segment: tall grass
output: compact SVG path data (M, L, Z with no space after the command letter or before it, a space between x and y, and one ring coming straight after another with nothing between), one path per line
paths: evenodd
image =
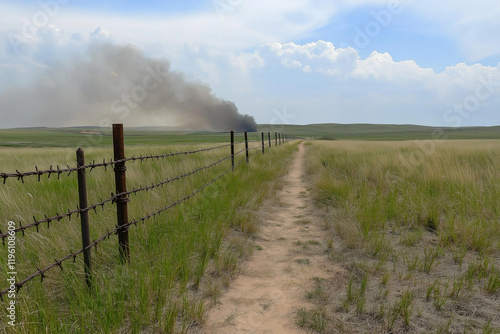
M434 147L426 154L413 142L371 142L351 141L315 142L308 145L307 160L307 171L316 194L316 202L326 213L327 226L331 227L334 253L332 258L343 263L348 271L360 270L370 275L370 281L380 281L385 290L367 298L367 309L379 308L377 320L382 330L393 327L397 317L389 318L383 313L402 298L395 291L412 291L412 298L407 299L406 309L412 309L419 314L419 329L433 332L442 318L453 319L449 327L453 330L473 323L471 331L480 330L479 324L491 320L490 326L500 326L498 311L494 306L498 297L498 271L500 260L500 140L461 141L423 142L426 147ZM393 330L408 330L412 328L409 316ZM481 308L481 315L456 311ZM381 301L376 299L375 295L388 297ZM386 281L391 270L393 279Z
M237 270L239 261L250 253L251 247L245 235L257 230L258 217L252 214L278 185L280 176L284 174L296 144L279 147L253 157L249 165L243 164L187 202L129 230L131 262L125 265L120 264L116 235L92 250L93 270L93 288L89 291L84 282L82 258L78 257L75 263L68 261L63 264L64 271L55 268L48 272L42 284L37 280L29 282L17 295L17 325L13 333L95 333L184 332L194 324L202 322L207 301L213 301ZM43 178L39 184L35 177L26 178L24 184L13 179L0 186L0 199L2 206L0 228L5 232L8 219L24 225L33 220L33 215L38 219L76 208L78 201L76 175L64 176L59 180L53 174L50 179ZM61 257L81 248L80 223L74 216L71 221L66 219L50 223L50 230L43 223L38 234L35 229L26 231L25 237L18 234L16 249L18 278L23 278ZM228 154L229 148L196 155L173 157L163 160L129 163L127 171L128 189L156 183L219 160ZM230 159L219 165L163 187L133 195L129 204L129 219L140 218L188 195L230 167ZM0 149L0 171L33 170L35 165L41 168L67 164L74 166L74 150L45 148L41 149ZM98 202L114 193L114 174L109 168L92 170L87 176L90 203ZM91 239L97 239L116 225L116 212L113 204L90 213ZM204 145L180 145L176 146L134 146L125 148L127 156L170 151L182 151L204 147ZM86 161L108 159L112 157L112 150L101 148L86 149ZM7 256L0 256L0 267L5 268ZM5 270L0 271L0 282L5 282ZM6 330L7 325L1 322L0 331ZM6 255L5 247L0 246L1 255ZM244 155L239 155L237 162L243 161Z

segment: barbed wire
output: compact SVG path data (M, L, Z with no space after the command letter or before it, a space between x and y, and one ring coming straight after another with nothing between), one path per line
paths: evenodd
M79 216L81 213L93 210L96 211L98 207L104 208L107 203L112 203L116 200L117 196L112 194L111 193L111 197L99 203L91 205L86 208L78 208L75 210L70 210L68 209L66 213L60 215L56 212L56 216L48 217L45 214L45 218L38 221L34 215L33 218L34 222L24 226L19 221L20 227L13 230L15 233L20 232L25 236L25 230L36 227L37 232L39 232L39 225L47 222L47 227L50 228L50 223L54 221L59 221L67 217L71 220L71 216L75 215ZM5 246L5 238L9 236L9 233L3 233L0 229L0 238L2 238L3 245Z
M38 176L38 182L40 182L43 175L48 175L49 179L51 175L56 174L59 180L62 174L68 173L68 177L72 173L83 169L84 170L88 169L92 170L96 168L103 167L106 169L109 166L130 161L134 162L137 161L144 161L164 158L182 155L189 155L198 153L211 151L229 146L232 144L225 144L218 146L189 151L167 153L156 155L142 155L137 157L133 156L132 157L118 160L103 161L102 163L95 163L95 159L92 164L88 164L81 166L73 167L65 166L68 168L62 168L58 165L55 169L51 166L45 170L39 170L37 165L35 167L35 171L21 172L17 169L15 173L0 173L0 179L3 179L3 184L5 184L7 179L14 178L23 182L25 177L34 176Z
M214 147L206 148L190 151L177 152L160 154L161 155L148 155L136 157L134 156L127 158L115 161L115 163L119 163L131 161L133 162L138 161L143 161L166 158L169 157L183 155L190 155L198 153L212 151L218 149L227 147L231 146L230 142L229 144L225 144Z
M137 226L138 223L143 222L162 213L163 212L180 204L193 197L204 189L233 170L229 169L224 172L201 187L192 193L175 202L174 202L155 212L141 218L132 221L120 226L115 226L115 228L91 243L88 246L77 251L67 255L42 269L37 268L37 272L34 273L21 281L14 284L17 292L27 283L40 275L42 283L45 277L45 273L54 267L58 267L63 271L62 263L72 258L74 262L78 255L93 247L97 248L98 243L110 238L113 234L117 234L123 230L128 230L133 225ZM3 295L7 294L10 290L10 288L0 291L0 300L3 300Z
M45 277L45 273L55 267L59 267L63 271L62 263L70 259L76 262L76 257L94 246L97 250L97 245L105 240L110 238L113 234L117 234L124 230L128 230L132 226L150 219L186 201L194 196L232 171L246 160L241 160L232 168L227 170L190 194L154 212L120 226L115 226L115 228L91 243L86 247L67 255L42 269L37 268L36 272L21 281L14 284L17 292L30 281L39 276L41 276L41 283ZM63 219L67 217L71 220L72 215L92 210L96 210L100 205L103 209L108 202L114 203L118 197L125 196L142 191L146 191L183 178L214 166L232 157L228 156L209 165L201 167L192 171L148 187L139 188L129 192L113 195L107 199L83 209L78 208L61 215L50 217L37 221L35 217L33 223L23 226L20 222L20 227L13 231L17 232L21 231L23 235L25 230L29 228L36 227L38 232L39 224L46 223L49 228L50 222ZM22 173L16 170L16 174L12 174L0 173L0 178L3 178L5 184L6 178L15 177L24 182L23 178L27 176L38 175L39 182L41 175L48 174L49 179L52 174L57 173L58 177L62 174L68 172L68 175L75 171L83 169L102 167L106 167L121 162L165 158L170 156L192 154L200 152L204 152L230 146L232 144L226 144L216 147L185 152L178 152L159 155L155 155L135 157L95 164L95 163L74 168L60 169L59 166L54 170L51 165L50 170L40 171L35 166L36 172L28 172ZM9 292L10 288L0 291L0 298L3 302L3 296ZM4 242L8 234L3 234L0 230L0 236ZM261 148L261 145L253 148L249 148L248 151L256 150ZM235 153L234 156L248 150L246 148Z
M155 188L160 187L173 182L195 174L201 171L215 166L231 158L230 154L229 156L223 158L209 165L198 168L192 171L166 180L150 186L145 186L129 191L117 194L115 197L126 196L137 193L143 191L147 191Z

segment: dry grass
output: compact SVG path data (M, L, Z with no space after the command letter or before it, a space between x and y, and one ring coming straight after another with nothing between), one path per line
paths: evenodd
M333 261L340 263L350 272L351 278L345 279L343 292L339 298L330 298L327 307L327 330L345 333L404 332L413 333L498 333L500 329L500 290L499 286L500 258L500 142L496 140L470 141L424 142L430 154L425 154L415 142L358 142L354 141L316 142L308 147L307 168L316 196L317 205L325 212L331 245L330 253Z

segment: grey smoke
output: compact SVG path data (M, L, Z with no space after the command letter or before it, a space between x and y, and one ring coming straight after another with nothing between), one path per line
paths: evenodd
M188 81L182 73L171 71L169 60L148 58L133 46L121 46L109 44L95 44L90 47L86 57L75 58L49 66L42 76L36 78L26 87L14 89L0 94L0 103L3 115L6 111L10 117L30 118L32 125L54 126L71 125L108 125L112 122L123 122L126 126L143 125L166 126L182 126L191 130L240 131L256 131L256 123L253 117L240 114L234 103L216 97L209 86L202 83ZM23 124L31 123L25 118Z

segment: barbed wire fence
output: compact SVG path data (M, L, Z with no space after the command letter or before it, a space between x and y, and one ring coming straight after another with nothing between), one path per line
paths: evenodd
M9 173L0 173L0 178L4 184L10 179L23 182L25 178L36 176L40 183L43 175L49 178L55 174L59 180L63 176L68 177L77 173L78 181L79 204L75 209L53 216L44 215L43 219L38 219L33 215L33 223L22 225L21 221L18 226L5 233L0 230L0 235L3 247L7 238L12 234L20 233L24 236L29 231L35 229L38 233L41 224L46 225L49 229L52 222L58 222L66 218L70 220L76 215L81 220L82 248L74 252L69 249L69 254L40 269L36 266L37 271L13 284L17 292L30 281L38 277L44 282L46 272L56 267L63 271L62 263L72 259L74 263L78 255L83 254L84 259L85 283L91 288L92 282L92 269L91 250L114 235L118 235L120 258L124 263L130 261L130 253L128 237L128 232L131 226L136 226L188 200L219 180L243 163L249 163L251 157L258 154L257 150L261 150L264 155L267 148L272 148L272 134L261 132L261 139L255 140L248 140L248 133L244 131L244 142L234 142L234 131L230 131L230 143L189 151L165 153L156 155L146 155L126 157L125 153L123 124L113 124L113 142L114 158L108 161L85 163L84 151L81 147L76 151L77 161L77 166L64 168L51 166L45 170L39 170L36 165L34 171ZM230 147L231 153L216 161L209 164L147 186L140 186L128 191L126 184L126 166L127 162L158 160L176 156L187 156L199 153L212 151ZM225 170L189 194L173 202L167 204L163 207L140 218L129 220L127 204L130 200L130 195L164 186L188 177L221 164L231 159L231 168ZM87 191L86 172L99 168L107 169L107 167L114 167L116 194L111 193L110 197L94 204L87 204ZM88 212L93 210L97 214L97 209L116 204L117 216L117 224L96 240L90 240L89 221ZM283 144L290 139L287 135L274 132L274 147ZM0 300L4 301L3 296L13 290L12 286L0 291ZM245 159L235 164L235 157L245 152ZM235 146L244 143L245 148L235 152ZM260 143L252 148L248 145Z

